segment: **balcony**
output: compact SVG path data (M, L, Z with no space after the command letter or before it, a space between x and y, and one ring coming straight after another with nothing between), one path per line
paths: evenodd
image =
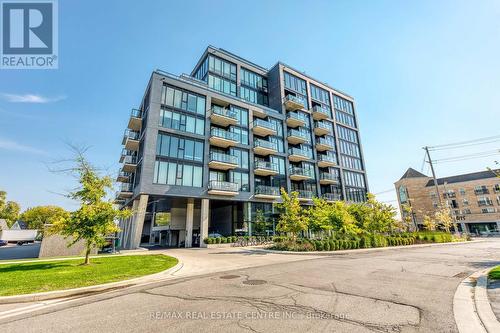
M128 155L124 157L123 162L122 171L127 172L134 172L136 171L137 163L137 156L134 156Z
M304 104L302 99L293 95L289 94L284 99L284 104L287 111L293 111L297 110L304 109Z
M483 188L476 188L474 191L476 195L489 194L489 190L485 187L481 187Z
M301 127L306 125L307 120L307 116L297 112L289 112L287 115L286 120L287 126L295 128L296 127Z
M316 139L316 149L319 151L333 151L335 148L335 143L333 139L321 137Z
M301 201L311 201L313 197L313 193L312 191L304 190L294 190L294 192L298 192L298 200Z
M116 194L117 199L124 199L132 197L133 193L133 189L131 184L125 183L123 184L121 184L117 193Z
M210 117L211 123L226 127L230 125L234 125L238 123L237 113L229 109L213 105L211 110L210 111Z
M238 135L235 133L230 132L219 128L211 128L210 135L211 135L209 140L212 145L220 147L225 148L232 146L235 146L238 142Z
M338 178L339 177L335 174L330 173L326 172L320 172L320 184L325 185L337 184L339 183Z
M209 168L221 170L227 170L234 169L239 166L238 165L238 158L235 156L227 154L214 152L211 152L210 155L209 164Z
M119 163L123 163L124 160L126 156L134 156L135 154L136 153L132 151L128 151L127 149L122 149L121 155L119 161Z
M260 185L257 185L255 189L255 198L266 199L276 199L280 197L280 188L276 187Z
M127 129L124 134L124 136L122 142L126 149L130 151L138 151L139 149L139 132L133 131L129 129Z
M311 159L311 152L308 150L297 148L289 148L289 160L292 162L296 162L305 161Z
M318 166L323 168L324 167L331 167L336 165L337 164L336 159L334 156L326 154L318 154Z
M276 153L278 149L277 148L277 144L274 142L272 142L260 139L255 139L254 142L254 147L253 149L255 154L265 156Z
M254 166L254 172L256 175L263 176L270 176L277 175L278 173L278 165L274 163L263 161L255 161Z
M290 179L292 180L299 181L311 179L313 178L312 175L312 170L302 168L298 167L293 167L293 165L290 169Z
M254 119L252 129L254 133L260 136L276 135L277 132L274 124L268 121L261 119Z
M298 130L294 129L290 129L289 131L288 129L287 138L288 142L292 144L300 144L305 142L309 139L307 134Z
M129 183L131 179L132 173L123 171L119 171L117 178L117 182L128 183Z
M316 120L320 120L327 119L331 117L330 112L329 110L323 107L316 105L312 108L311 112L312 110L313 119Z
M223 181L219 181L211 180L209 183L208 190L208 194L218 195L229 196L233 196L238 195L239 191L239 185L236 183L229 182Z
M323 193L321 197L328 202L340 201L341 200L341 196L340 194L330 193Z
M319 136L330 134L331 134L332 130L332 126L330 123L323 121L315 121L314 124L314 133Z
M128 128L135 131L140 131L142 126L142 113L141 111L136 109L132 109L128 125Z
M266 118L267 116L263 109L257 108L253 109L252 107L252 116L260 118Z

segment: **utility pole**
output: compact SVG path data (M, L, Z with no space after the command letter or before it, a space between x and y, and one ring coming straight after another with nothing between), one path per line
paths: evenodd
M426 154L428 158L428 162L430 165L431 170L434 182L436 193L438 200L439 205L441 208L442 204L441 197L440 197L438 185L431 157L430 158L429 148L430 147L426 146L422 148L426 151Z

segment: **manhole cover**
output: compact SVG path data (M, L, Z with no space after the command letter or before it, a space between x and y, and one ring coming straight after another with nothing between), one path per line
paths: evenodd
M225 276L221 276L220 279L234 279L239 277L239 275L223 275Z
M260 285L268 283L264 280L245 280L247 281L243 281L242 283L248 285Z

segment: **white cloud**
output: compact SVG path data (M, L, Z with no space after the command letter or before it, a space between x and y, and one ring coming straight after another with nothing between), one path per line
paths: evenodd
M55 102L62 100L66 98L65 96L49 97L44 96L35 94L14 94L2 93L1 95L3 99L7 100L8 102L17 103L36 103L41 104Z
M0 137L0 150L6 150L36 154L44 155L48 154L44 151L30 146L23 145L14 141L2 139Z

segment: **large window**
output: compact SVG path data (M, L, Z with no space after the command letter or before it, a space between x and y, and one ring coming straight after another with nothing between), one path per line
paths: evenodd
M233 105L231 105L230 108L235 114L238 120L239 125L246 127L248 127L248 110L243 108L238 107Z
M285 72L284 73L284 79L285 87L298 93L302 95L307 95L306 81L299 78L289 73Z
M241 67L241 78L240 97L250 102L258 104L268 106L268 99L267 90L268 86L266 78L258 74L252 72Z
M198 162L203 162L203 148L204 144L203 141L182 138L170 135L163 134L159 133L157 141L157 155L164 157L167 157L180 159Z
M173 162L161 161L157 160L155 163L154 176L154 183L159 184L163 184L183 186L196 187L202 187L202 167L188 164L184 164Z
M240 88L240 97L252 103L258 104L261 105L268 106L268 95L264 93L255 90L242 86Z
M330 108L330 103L329 92L323 89L311 84L310 86L311 92L311 98L315 100L324 104Z
M239 186L239 191L249 192L250 191L249 182L249 174L246 172L230 171L230 182L237 183Z
M341 126L337 126L338 133L339 137L340 151L340 159L342 166L353 169L363 170L363 164L362 166L360 151L358 141L358 136L357 132L351 129Z
M159 126L173 129L185 132L193 133L202 135L204 134L205 122L204 118L192 116L169 110L161 109L160 112Z
M241 84L243 84L255 89L263 90L267 90L268 86L267 79L264 77L260 75L248 70L244 68L241 68Z
M245 169L249 169L249 155L248 150L244 149L234 148L230 148L230 154L237 157L238 159L238 164L239 168Z
M237 95L236 88L236 83L226 79L215 76L209 74L208 77L208 83L209 87L218 91L235 96Z
M205 97L181 90L179 89L164 85L162 89L161 103L168 106L190 112L195 113L202 115L205 115Z
M236 65L229 62L216 57L212 55L209 55L209 70L219 75L234 81L236 81Z
M238 141L242 144L248 145L248 131L247 129L231 126L230 128L230 132L235 133L236 133L238 137Z
M354 117L353 104L349 101L338 96L334 95L334 105L336 117L337 121L345 125L356 128L356 123Z
M356 187L365 188L365 178L363 174L355 172L344 170L344 180L346 185L349 186Z

